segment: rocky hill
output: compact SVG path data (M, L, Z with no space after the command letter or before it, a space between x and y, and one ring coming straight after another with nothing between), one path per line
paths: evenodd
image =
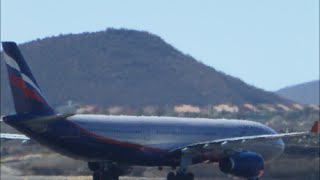
M26 43L20 45L21 50L24 55L44 93L53 106L57 106L69 100L89 104L95 104L102 107L115 106L136 106L155 105L162 106L166 105L185 104L201 105L227 103L236 104L246 103L255 104L266 103L270 104L279 103L288 103L288 101L281 98L273 93L265 91L249 85L237 78L225 74L196 60L192 57L181 52L157 36L147 32L122 29L108 29L105 31L89 33L61 35L56 37L51 37ZM1 61L1 107L4 112L12 111L13 107L5 69Z
M317 80L309 82L286 87L275 92L279 95L285 98L298 102L302 104L319 104L319 87L320 81L318 80Z

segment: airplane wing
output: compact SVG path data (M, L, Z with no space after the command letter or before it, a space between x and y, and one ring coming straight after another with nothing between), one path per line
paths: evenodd
M212 141L201 142L192 144L172 150L171 152L184 151L188 150L188 152L194 152L216 150L222 150L220 151L226 150L235 149L245 143L251 143L264 141L273 140L279 139L296 137L319 133L319 125L318 121L315 121L310 131L300 132L285 133L273 134L260 135L246 136L227 138L214 140Z
M24 135L18 134L2 133L0 135L1 139L12 140L30 140L30 138Z

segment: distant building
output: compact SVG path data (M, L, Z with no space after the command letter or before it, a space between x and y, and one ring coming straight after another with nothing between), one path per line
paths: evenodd
M122 114L122 113L124 110L124 108L119 106L114 106L107 109L107 110L109 114L116 115Z
M94 113L97 113L98 111L98 110L97 106L93 105L85 105L83 106L78 108L76 111L77 114Z
M152 115L156 114L157 108L154 106L145 106L147 107L143 107L143 113Z
M315 111L319 111L320 109L319 105L311 104L307 106L309 107L307 108L309 108Z
M236 106L234 106L226 104L222 104L214 106L214 110L216 110L218 112L224 112L235 113L239 112L239 108Z
M179 113L199 113L201 112L199 107L197 106L195 106L183 104L184 105L176 105L174 108L174 112Z
M277 111L275 107L271 104L260 104L259 106L261 110L266 110L270 112L276 112Z
M107 110L109 114L114 115L132 115L134 114L132 108L123 106L113 106L107 109Z
M283 104L277 104L277 106L276 104L277 108L283 111L288 112L292 110L287 106Z
M292 103L292 108L296 110L303 110L303 106L297 103L293 104Z
M244 109L248 111L255 112L259 112L259 109L253 105L251 104L245 103L247 104L243 104Z

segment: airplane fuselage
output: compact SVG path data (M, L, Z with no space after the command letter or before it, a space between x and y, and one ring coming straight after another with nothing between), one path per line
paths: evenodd
M216 119L194 118L166 117L142 116L119 116L97 115L76 115L60 120L41 127L32 127L24 123L21 124L19 119L7 122L21 131L25 133L42 144L62 154L88 161L112 161L129 164L155 166L162 166L166 165L179 164L179 160L180 154L169 153L177 149L195 143L233 137L248 136L266 134L275 134L276 132L269 127L259 123L245 120ZM273 159L280 155L284 148L284 143L280 140L271 140L247 144L243 143L239 150L243 149L261 154L266 161ZM208 152L203 151L193 158L193 163L199 163L209 159L212 163L224 157L225 152L211 150Z

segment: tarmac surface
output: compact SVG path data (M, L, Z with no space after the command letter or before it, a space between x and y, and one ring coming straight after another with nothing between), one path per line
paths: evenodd
M1 174L0 179L3 180L92 180L92 177L90 176L24 176L18 171L2 164L1 165ZM124 176L119 178L121 179L119 180L165 180L165 178L160 178L140 177L132 177Z
M1 180L92 180L92 177L88 176L19 176L21 177L13 176L8 176L4 175L6 176L1 176ZM141 177L120 177L120 180L165 180L165 178L159 178Z

